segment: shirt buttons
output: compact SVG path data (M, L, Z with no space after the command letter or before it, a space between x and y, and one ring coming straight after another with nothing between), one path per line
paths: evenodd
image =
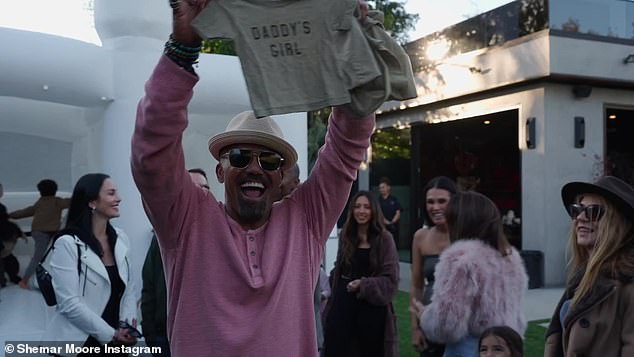
M250 254L251 256L255 256L256 254L256 252L255 251L251 251Z
M582 318L581 320L580 318L579 325L583 328L588 328L590 326L590 322L586 318Z
M251 241L254 241L256 239L252 236L251 236L247 238Z
M255 269L258 269L260 267L256 264L255 264L251 266Z

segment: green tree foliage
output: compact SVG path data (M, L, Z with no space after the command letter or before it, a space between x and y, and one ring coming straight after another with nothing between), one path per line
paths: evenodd
M204 40L202 46L201 52L204 53L216 54L231 55L235 56L238 53L236 53L234 41L225 39L218 39L214 40Z
M404 7L405 2L390 0L375 0L373 1L368 1L371 9L382 11L384 14L384 26L387 32L394 38L402 44L406 43L409 39L408 32L414 29L415 25L419 18L419 14L411 14L407 13ZM419 0L409 0L412 1L421 1Z
M319 148L324 144L327 125L327 122L331 112L331 108L327 107L320 110L314 111L308 113L308 143L307 147L308 153L308 171L311 171L317 159Z
M384 12L384 26L387 32L400 43L405 43L408 39L408 31L412 30L419 18L418 14L411 14L407 13L404 7L404 2L400 1L380 0L368 1L370 9ZM318 149L323 145L329 114L330 116L330 107L308 113L308 141L309 171L311 170L317 157ZM395 130L390 132L385 131L381 138L378 139L379 143L378 153L373 141L373 155L379 155L378 157L390 154L409 158L409 130ZM387 143L394 143L391 153ZM399 143L404 143L408 145L403 146ZM411 1L421 1L419 0L408 0Z
M548 5L546 0L520 0L519 26L520 36L522 36L542 30L548 27Z
M394 128L382 129L376 130L371 140L372 146L372 160L379 159L393 159L397 158L408 159L412 158L410 149L411 145L410 138L411 137L409 128L400 129Z

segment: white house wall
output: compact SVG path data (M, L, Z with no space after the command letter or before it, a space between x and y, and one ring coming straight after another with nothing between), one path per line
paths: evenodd
M586 39L554 36L550 36L551 48L552 48L550 60L551 66L550 71L554 74L560 74L573 76L590 77L601 79L607 79L620 82L623 81L634 81L634 64L624 64L623 61L627 56L634 53L634 46L625 44L587 40ZM579 48L583 48L583 54L580 55Z
M599 88L594 88L589 98L575 99L570 85L551 84L546 86L545 95L545 130L538 133L538 143L543 140L546 154L541 159L544 163L538 167L526 167L527 162L523 159L523 192L531 196L524 195L524 211L536 212L534 219L529 227L523 227L525 245L529 249L538 249L544 251L547 263L546 274L546 283L564 282L566 244L568 239L570 220L561 202L560 189L566 183L572 181L592 181L602 174L605 142L605 116L604 111L606 105L634 107L634 96L631 91ZM574 116L581 116L585 118L585 144L583 148L574 148ZM526 187L530 177L538 177L543 182L544 200L543 204L536 203L533 199L536 192L534 188ZM544 231L533 237L527 230Z
M510 41L501 46L493 47L466 53L439 61L433 70L427 72L423 71L415 74L415 79L418 97L408 101L401 102L391 101L386 103L380 108L380 112L388 112L398 108L402 109L431 103L441 100L478 92L524 81L528 79L540 78L549 75L550 47L548 32L546 30L534 34Z

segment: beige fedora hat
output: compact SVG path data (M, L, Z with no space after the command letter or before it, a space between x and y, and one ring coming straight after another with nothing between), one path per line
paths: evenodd
M210 138L208 143L209 151L216 160L220 160L220 154L223 148L234 145L245 144L253 144L260 145L280 154L285 159L282 168L287 168L293 166L297 161L298 156L296 151L291 144L285 140L281 129L277 123L270 117L257 118L252 111L245 111L235 116L228 124L225 131Z

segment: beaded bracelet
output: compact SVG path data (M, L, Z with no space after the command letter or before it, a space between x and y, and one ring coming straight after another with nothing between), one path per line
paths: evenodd
M186 46L174 39L173 35L170 35L169 40L165 44L164 53L172 58L177 58L186 61L193 63L191 64L197 63L201 48L201 46L193 47Z

